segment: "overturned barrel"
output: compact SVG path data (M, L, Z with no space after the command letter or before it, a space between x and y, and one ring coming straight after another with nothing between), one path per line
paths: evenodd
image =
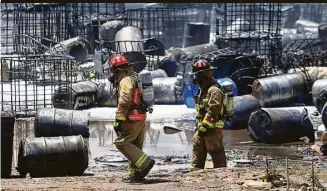
M282 48L284 48L290 43L297 40L306 39L314 39L318 38L318 34L314 33L315 34L310 33L304 34L293 34L287 33L289 34L283 34L282 39Z
M168 77L165 71L161 69L156 69L158 70L147 71L149 70L143 70L139 73L140 75L146 73L150 73L152 77L152 79L157 78L164 78Z
M218 50L217 45L216 45L212 43L206 43L204 44L197 45L186 47L181 49L179 49L183 52L187 54L203 54L213 52Z
M312 143L315 139L313 126L308 116L307 109L304 108L301 110L295 107L296 108L263 108L259 110L252 112L249 119L248 126L248 133L251 139L257 142L271 144L278 144L298 141L302 137L308 137Z
M15 117L13 114L9 113L1 112L1 178L6 178L10 176L12 168L12 161L13 147L14 127L15 121Z
M32 138L22 139L19 146L18 161L18 165L17 169L20 175L24 177L29 172L31 177L63 176L76 175L82 175L88 166L88 149L81 135L77 136L55 137L46 137Z
M226 34L229 34L230 35L234 33L238 33L244 31L249 31L252 26L249 24L251 23L243 19L239 18L238 18L229 25L226 30Z
M181 88L182 90L182 78L176 77L170 77L166 78L157 78L153 79L153 88L154 92L155 104L182 104L183 102Z
M257 98L262 106L265 107L273 106L293 101L298 102L302 102L304 98L306 91L306 82L303 73L298 73L286 74L270 77L254 80L252 87L252 92L253 96Z
M132 63L135 71L138 72L142 71L145 67L147 62L146 63L146 58L144 54L143 55L144 47L143 36L142 32L138 27L132 26L127 26L118 31L115 36L115 46L116 52L124 55L130 63Z
M153 55L164 56L165 54L165 48L163 44L158 40L154 38L149 38L151 39L146 39L144 42L144 53L147 55Z
M178 66L178 64L175 59L168 57L163 57L163 58L159 60L159 69L160 69L164 70L168 77L175 77L177 72Z
M41 108L43 109L38 109L36 113L34 125L35 137L49 137L62 136L81 135L85 138L88 138L90 134L89 131L89 123L90 113L86 111L80 111L60 109L50 108Z
M188 108L195 108L195 102L193 97L197 94L199 90L199 86L198 85L194 85L192 82L188 82L185 86L183 92L183 96L184 102ZM238 94L238 90L236 84L229 78L221 78L216 81L220 84L221 84L225 82L229 82L232 83L233 91L233 96L237 96Z
M250 95L244 95L242 96L236 96L232 99L234 99L234 110L233 114L230 119L225 119L224 129L246 129L248 124L249 118L251 114L253 111L261 108L261 106L259 102L254 96Z
M115 36L117 32L125 26L124 22L119 20L114 20L106 22L99 27L99 39L105 41L113 41L115 40Z
M296 21L294 25L294 27L298 29L307 28L318 28L319 24L319 23L304 19L300 19Z
M312 87L312 96L313 104L314 104L320 113L325 104L327 100L327 79L316 80Z
M71 85L72 86L65 85L59 86L52 97L52 101L54 108L69 109L76 109L74 110L89 108L95 105L95 101L94 97L97 92L98 85L94 82L90 81L81 81L83 82L78 82Z
M327 104L326 102L321 111L322 118L322 121L325 127L327 127Z
M85 38L81 37L77 37L69 39L68 39L57 44L52 48L46 52L45 51L45 55L53 55L57 54L60 55L64 54L65 55L69 55L75 58L76 61L81 62L85 62L88 54L91 51L90 44Z
M96 99L97 105L97 106L102 107L113 107L117 106L117 96L112 84L110 83L101 83L98 88L97 93Z
M210 39L210 25L205 23L199 22L188 22L190 23L185 23L184 30L183 47L186 47L208 43Z

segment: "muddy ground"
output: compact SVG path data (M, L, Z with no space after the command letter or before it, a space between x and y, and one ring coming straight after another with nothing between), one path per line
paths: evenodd
M161 190L229 190L287 190L287 180L284 167L275 169L278 173L271 173L272 180L267 180L266 171L268 169L262 168L256 168L251 167L247 168L235 168L207 169L195 172L184 173L182 172L177 172L172 174L166 173L152 174L141 183L125 183L120 176L107 176L103 174L100 176L91 176L87 175L80 177L66 177L13 179L1 180L2 190L64 190L68 191L73 190L151 190ZM289 168L289 186L290 190L312 190L312 184L310 180L310 170L298 170L291 166ZM327 179L326 171L324 172L320 171L316 173L320 180L315 182L315 190L322 190L326 187Z
M128 164L125 158L111 146L98 147L104 150L108 150L107 154L98 157L94 157L85 173L83 177L60 177L38 178L19 178L17 172L13 171L14 176L10 179L1 179L1 190L64 190L68 191L73 190L287 190L286 161L285 156L288 156L288 168L289 186L290 190L312 190L312 160L314 167L314 178L315 190L326 190L327 186L327 157L321 156L312 151L309 147L303 145L301 146L285 146L284 149L271 147L270 152L264 147L257 146L254 150L248 149L254 147L246 146L240 146L236 149L235 146L226 146L226 152L228 159L228 168L216 169L212 169L212 163L209 158L206 165L206 169L196 172L188 172L187 167L190 163L191 159L189 155L177 155L155 156L156 164L146 180L141 183L129 183L122 180L126 173ZM99 142L90 141L91 148L96 144Z
M226 153L228 160L228 168L212 169L212 164L209 155L205 170L197 172L186 172L191 161L192 147L190 142L193 135L192 126L189 121L174 124L185 129L182 132L170 135L163 134L162 127L165 123L156 123L152 121L147 127L144 151L156 160L156 164L144 182L140 183L127 183L121 180L127 174L127 159L118 152L113 144L116 135L111 129L111 124L97 122L91 125L91 136L88 141L91 152L89 166L83 177L20 178L14 169L12 173L13 177L9 179L1 179L1 190L125 190L283 190L287 190L286 157L288 162L288 177L290 190L310 190L314 182L315 191L327 188L327 158L311 150L310 145L302 141L294 143L279 145L269 145L253 143L247 134L247 130L224 130L224 141ZM25 127L21 137L16 131L15 139L17 143L23 137L32 136L33 132L26 130L31 127ZM311 118L316 127L322 123L320 118ZM314 168L314 174L312 177L312 164ZM14 150L14 155L18 153Z

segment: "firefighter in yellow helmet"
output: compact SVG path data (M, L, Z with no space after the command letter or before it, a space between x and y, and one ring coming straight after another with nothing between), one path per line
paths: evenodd
M197 170L204 169L205 163L207 156L207 152L211 155L214 168L226 167L226 157L224 148L223 143L223 136L222 129L225 123L222 121L223 111L223 92L221 87L213 77L213 71L214 67L211 67L209 63L205 60L199 60L192 64L192 69L193 83L199 85L200 89L199 94L194 97L196 105L196 120L197 124L196 131L192 139L193 151L192 163L190 169L192 171Z
M117 138L114 143L119 151L128 159L130 163L128 180L137 181L141 181L150 171L155 164L154 160L142 151L145 133L145 127L146 113L139 110L140 98L139 90L137 80L137 75L134 71L132 65L127 60L127 58L121 55L115 55L109 59L109 66L110 74L109 80L117 89L118 106L115 118L114 129L117 134Z

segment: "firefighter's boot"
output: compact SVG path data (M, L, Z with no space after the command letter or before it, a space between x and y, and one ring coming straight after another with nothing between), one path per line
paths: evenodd
M139 159L140 161L140 159L144 161L143 165L137 169L136 168L135 175L135 180L140 181L142 181L147 175L153 167L155 164L155 160L154 160L148 156L146 156L145 154ZM144 157L143 159L141 158Z
M131 165L128 169L128 176L123 178L123 181L128 181L132 182L136 180L135 177L136 168L132 166Z

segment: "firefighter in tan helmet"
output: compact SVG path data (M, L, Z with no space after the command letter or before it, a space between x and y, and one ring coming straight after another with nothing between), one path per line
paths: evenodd
M193 151L192 163L190 169L192 171L202 169L204 169L205 163L207 156L207 152L211 155L214 167L215 168L226 167L226 157L224 148L223 143L223 136L222 129L225 123L222 121L223 111L223 92L221 87L213 77L213 71L214 67L211 67L209 63L205 60L199 60L192 64L193 83L199 85L200 89L199 94L194 97L196 105L196 120L197 124L196 131L192 139Z
M109 68L111 76L110 76L109 80L117 90L118 106L115 118L114 129L117 134L117 138L114 143L119 151L128 159L130 163L128 180L142 181L155 164L154 160L142 151L145 133L145 127L146 113L141 108L141 99L137 81L138 77L137 73L133 71L133 67L127 60L127 58L121 55L114 55L109 60Z

